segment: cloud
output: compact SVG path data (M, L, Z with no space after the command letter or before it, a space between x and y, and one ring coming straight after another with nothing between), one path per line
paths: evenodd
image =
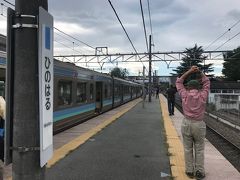
M193 47L196 43L200 46L206 47L218 37L225 32L240 19L240 10L236 8L240 5L239 0L171 0L149 0L152 20L154 47L154 51L181 51L187 48ZM66 1L60 0L49 0L49 11L54 17L55 26L65 32L94 47L101 46L107 46L110 53L128 53L134 51L114 13L108 1L92 0L83 1L75 0L70 0ZM116 10L134 45L138 52L147 52L142 22L139 0L111 0L112 3ZM55 35L57 41L61 42L70 47L66 48L58 43L55 43L55 47L56 53L62 54L78 53L71 50L73 39L68 40L62 37ZM213 50L215 49L239 32L240 23L239 23L221 38L206 50ZM218 50L234 49L240 45L240 36L237 36ZM147 1L142 1L143 8L146 25L147 35L149 37L150 31ZM93 54L94 50L87 47L79 42L75 42L75 49L86 54L90 53ZM166 68L166 63L159 63L154 64L154 68L159 70L159 75L163 74L166 75L172 70ZM130 73L135 73L143 68L141 63L130 63L132 64L121 65L129 68ZM6 20L0 17L0 33L6 34ZM214 65L218 66L220 62L214 62ZM176 67L177 64L170 64Z
M76 33L82 35L87 34L91 34L95 32L93 30L89 28L85 28L80 25L75 23L61 22L55 21L54 23L54 27L61 29L61 31L62 31L68 34L74 34ZM60 27L62 28L59 28Z

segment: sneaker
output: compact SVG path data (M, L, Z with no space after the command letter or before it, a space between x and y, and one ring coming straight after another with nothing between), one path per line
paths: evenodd
M193 179L194 177L194 173L192 172L185 172L185 173L189 178Z
M201 179L205 178L205 174L201 172L198 170L197 172L196 170L196 175L195 175L197 180L203 180Z

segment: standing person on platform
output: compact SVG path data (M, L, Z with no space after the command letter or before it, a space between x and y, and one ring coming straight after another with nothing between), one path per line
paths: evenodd
M166 94L167 92L168 105L168 109L170 117L172 115L174 115L174 111L175 99L176 90L173 85L170 85L170 88L168 88Z
M186 89L183 84L184 80L192 73L200 73L198 66L193 66L179 78L177 78L176 85L178 91L182 99L182 104L184 116L181 127L181 133L182 131L184 149L185 159L185 172L188 177L193 178L195 174L197 180L203 179L205 177L204 162L204 145L205 147L204 141L206 133L206 126L204 120L203 122L204 116L205 108L210 87L210 82L208 78L201 72L201 77L202 89L200 89L200 85L199 81L195 80L190 80L187 84L188 88Z
M5 116L6 109L5 111L6 108L6 105L4 104L6 104L4 99L1 95L0 97L0 158L2 162L0 162L0 179L3 179L3 169L4 153L4 128L6 114Z
M157 87L156 92L156 99L159 98L159 87Z

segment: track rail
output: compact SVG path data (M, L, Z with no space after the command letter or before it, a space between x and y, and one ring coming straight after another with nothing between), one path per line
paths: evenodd
M233 166L240 172L240 160L239 162L240 156L240 148L236 146L215 130L209 126L207 126L207 132L206 137L211 143Z

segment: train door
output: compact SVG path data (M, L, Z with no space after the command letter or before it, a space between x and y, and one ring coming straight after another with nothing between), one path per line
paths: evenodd
M96 82L96 107L95 111L98 113L100 113L102 110L102 105L103 99L102 94L103 90L102 92L103 88L103 82Z

